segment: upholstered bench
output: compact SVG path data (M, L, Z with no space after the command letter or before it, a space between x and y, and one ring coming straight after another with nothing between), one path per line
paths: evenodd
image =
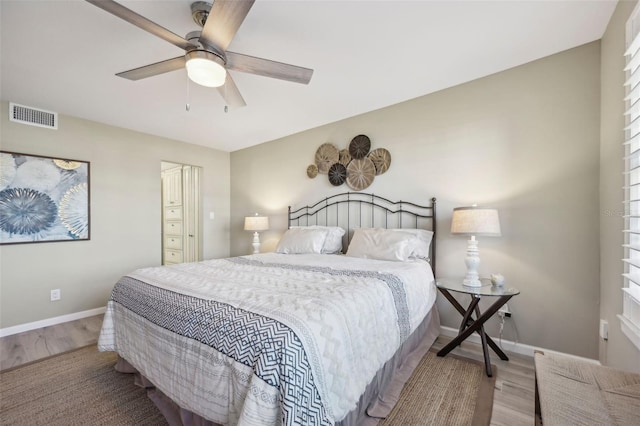
M640 374L625 372L563 355L536 352L534 356L535 372L535 395L536 425L542 424L546 426L561 425L640 425Z

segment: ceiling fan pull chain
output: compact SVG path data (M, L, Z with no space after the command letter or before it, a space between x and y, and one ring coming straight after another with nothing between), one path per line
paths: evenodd
M187 75L186 84L186 103L185 107L187 112L191 111L190 110L190 100L189 79Z
M228 100L227 93L228 83L227 85L225 81L224 88L224 95L225 103L224 112L227 113L228 113L228 105L226 103L227 98Z

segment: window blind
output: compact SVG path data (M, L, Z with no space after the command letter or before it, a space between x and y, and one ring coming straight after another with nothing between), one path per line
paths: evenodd
M625 71L627 79L625 83L626 92L625 103L626 109L625 113L624 172L625 179L624 196L624 257L623 313L619 317L623 333L640 349L640 11L636 6L626 25L626 41L627 49L625 53L626 61Z

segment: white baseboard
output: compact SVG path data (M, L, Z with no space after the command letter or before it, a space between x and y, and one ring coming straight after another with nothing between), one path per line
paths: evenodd
M501 342L496 338L492 336L492 339L505 351L533 357L535 351L541 351L545 353L559 354L591 363L600 365L600 361L595 359L581 357L574 355L551 350L502 339ZM448 337L456 337L458 334L458 330L450 327L441 326L441 334ZM466 339L467 342L471 342L481 344L480 336L476 333L475 333Z
M105 313L106 307L99 308L83 311L47 319L0 329L0 337L3 337L45 327L85 318Z

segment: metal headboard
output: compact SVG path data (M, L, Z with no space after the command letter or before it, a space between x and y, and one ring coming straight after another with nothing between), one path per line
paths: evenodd
M373 194L358 192L344 192L323 199L312 205L301 207L295 210L288 206L288 227L295 226L321 225L326 226L339 226L347 230L343 239L343 250L345 252L351 239L353 229L363 227L400 228L429 229L434 233L430 249L430 260L432 268L435 274L436 260L436 197L431 198L431 204L426 206L404 201L393 201Z

